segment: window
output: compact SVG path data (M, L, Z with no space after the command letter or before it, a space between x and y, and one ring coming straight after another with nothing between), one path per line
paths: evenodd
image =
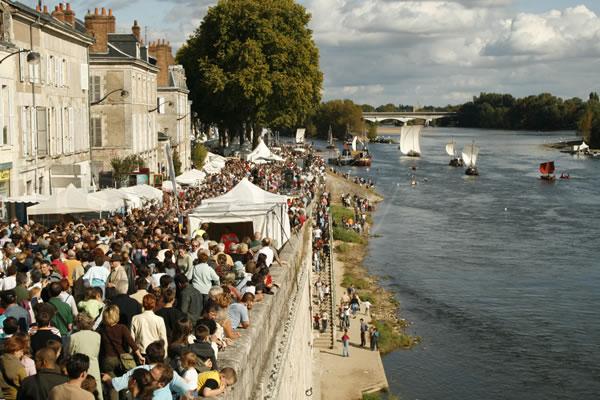
M91 76L89 77L90 85L89 83L90 93L90 101L92 102L96 102L100 100L102 96L101 95L101 77L99 76Z
M47 64L47 71L46 76L47 74L47 80L49 85L53 85L56 84L55 65L55 60L54 56L50 56L48 61Z
M0 145L7 145L11 144L10 136L11 130L11 115L12 109L11 104L12 100L9 94L9 87L6 85L2 85L0 89Z
M63 138L62 143L62 148L63 154L68 154L70 151L70 139L69 135L70 123L71 117L69 108L63 108L63 117L62 134Z
M81 64L80 71L80 82L81 90L83 91L87 91L89 86L90 81L89 78L89 69L88 64Z
M67 87L69 87L70 75L69 63L66 59L62 59L62 66L61 70L62 72L62 86Z
M37 110L37 156L46 156L48 153L48 116L46 107L38 107Z
M21 107L21 131L23 136L22 139L22 156L26 157L30 156L31 152L30 137L31 139L31 123L32 123L30 107Z
M92 139L92 146L95 147L102 147L102 121L101 117L92 117L91 121Z
M158 97L157 100L158 113L160 114L164 114L165 112L165 102L166 102L164 97Z

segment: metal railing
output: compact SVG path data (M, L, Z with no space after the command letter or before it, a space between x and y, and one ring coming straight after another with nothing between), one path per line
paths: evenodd
M331 338L330 349L334 349L336 332L335 316L334 314L336 310L336 295L335 297L336 289L334 269L334 260L333 256L334 252L333 241L333 215L331 211L331 207L330 204L327 211L328 213L329 239L329 261L330 293L329 300L330 298L330 306L331 310L330 317L330 321Z

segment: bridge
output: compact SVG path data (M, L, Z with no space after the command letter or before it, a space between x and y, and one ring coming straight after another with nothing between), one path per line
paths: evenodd
M453 117L456 113L450 112L422 111L424 112L363 112L363 120L376 123L388 120L392 120L401 122L404 124L409 121L420 119L424 120L427 126L430 122L437 119Z

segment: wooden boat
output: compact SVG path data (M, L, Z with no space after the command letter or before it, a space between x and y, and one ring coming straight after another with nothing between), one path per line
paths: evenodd
M548 161L550 162L541 163L539 167L539 170L541 174L540 179L547 181L555 181L556 178L554 174L555 170L555 168L554 161ZM562 175L561 178L562 180Z
M478 176L479 174L478 170L476 166L477 161L479 152L479 147L475 146L473 141L471 145L467 145L463 150L462 154L462 158L464 162L467 167L465 173L466 175L471 176Z
M450 160L449 165L455 167L462 167L464 164L462 159L456 155L455 147L455 143L453 139L450 143L446 144L446 151L449 156L451 156Z
M420 157L421 153L420 142L420 138L423 126L419 125L412 126L403 126L401 129L400 150L403 155L410 157Z

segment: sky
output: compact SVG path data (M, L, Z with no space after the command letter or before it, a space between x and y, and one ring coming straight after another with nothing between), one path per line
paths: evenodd
M310 26L320 53L320 62L324 75L323 99L349 98L358 103L377 105L388 103L423 106L464 103L481 92L499 92L522 96L547 92L563 97L586 97L590 91L600 90L600 0L298 0L312 15ZM200 24L209 6L216 4L215 0L106 0L102 2L87 0L71 0L77 16L83 18L87 10L96 7L113 8L119 31L129 31L134 19L138 20L148 40L168 39L175 48L179 47ZM26 4L35 5L35 0L20 0Z

